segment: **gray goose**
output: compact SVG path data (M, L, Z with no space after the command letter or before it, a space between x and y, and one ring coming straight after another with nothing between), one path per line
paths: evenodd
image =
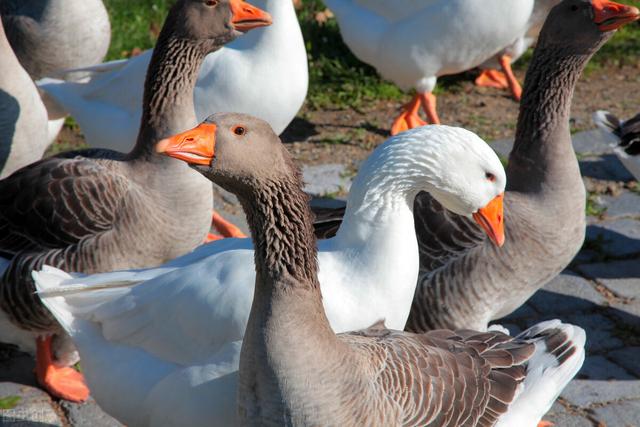
M420 335L388 330L380 323L366 330L335 335L325 314L318 277L317 251L308 197L303 191L302 175L287 151L272 131L262 138L254 138L251 144L207 137L189 143L175 137L160 143L158 149L172 156L184 159L215 183L236 194L246 214L254 243L256 275L254 298L241 351L238 390L239 414L242 425L302 425L378 426L401 425L430 426L491 426L497 422L504 426L534 426L583 363L585 334L581 328L552 321L537 325L514 338L499 332L450 331L442 330Z
M0 12L9 40L21 63L34 80L53 75L67 69L93 65L101 62L107 53L111 35L109 17L102 0L1 0L0 5Z
M59 331L57 324L35 295L30 272L46 263L73 271L88 273L155 266L188 252L202 242L210 225L212 197L211 183L179 160L155 154L154 147L158 140L197 124L193 104L193 89L200 65L205 56L249 29L270 24L270 15L240 0L180 0L171 9L161 32L147 74L140 131L135 147L127 155L107 150L86 150L53 157L22 168L0 182L0 251L11 258L0 283L0 308L13 324L38 336L36 354L36 373L41 384L53 394L71 400L83 400L89 393L80 375L68 366L72 361L68 354L57 355L61 368L54 366L51 351L51 334ZM15 332L4 322L0 331L0 338ZM200 194L194 201L193 194Z
M575 85L589 59L612 35L614 30L625 23L637 19L638 9L603 0L564 0L551 11L540 35L539 41L527 73L514 146L507 169L507 189L504 200L505 220L505 243L500 249L490 242L475 224L445 210L426 193L419 193L414 206L414 217L420 248L421 273L407 327L411 331L423 331L440 328L467 328L486 330L489 321L505 316L520 306L537 290L566 267L581 247L585 232L585 192L576 157L572 148L569 127L570 105ZM342 210L318 212L316 231L320 237L331 236L339 225Z
M421 249L421 273L406 330L421 331L439 328L472 328L485 331L489 321L505 316L516 309L541 287L565 268L581 248L585 234L585 191L576 157L572 147L569 125L571 101L575 86L587 62L621 25L639 18L639 9L604 0L565 0L552 9L541 31L537 46L526 76L514 146L509 158L505 199L505 243L500 249L483 238L477 227L463 218L448 213L426 194L419 194L414 205L416 229Z
M41 158L48 144L47 131L47 112L35 85L16 57L6 37L3 25L0 20L0 178L3 178L21 167Z

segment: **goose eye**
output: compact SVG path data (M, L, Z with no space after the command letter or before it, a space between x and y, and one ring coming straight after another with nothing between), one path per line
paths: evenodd
M489 172L487 172L486 171L485 176L490 182L495 182L496 180L496 176L493 174Z
M572 10L570 11L576 11L580 8L576 5L572 5L570 9Z
M205 0L205 5L210 6L208 7L213 7L217 5L218 4L218 0L207 0L206 2Z
M245 134L246 133L246 129L244 127L240 126L235 126L232 130L235 135L241 136Z

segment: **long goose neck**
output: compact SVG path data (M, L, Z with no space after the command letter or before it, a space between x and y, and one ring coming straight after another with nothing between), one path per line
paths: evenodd
M286 42L296 35L295 33L301 34L294 7L293 2L285 0L256 0L253 4L266 11L272 16L273 24L266 28L257 29L242 38L247 42L251 42L254 50L268 49L272 47L274 51L266 52L266 54L273 55L279 53L277 47Z
M567 186L575 187L579 180L579 169L577 160L572 148L569 124L571 102L575 86L586 64L595 50L580 54L561 46L555 45L551 47L537 47L527 73L518 122L514 147L510 155L507 171L507 189L511 191L536 192L546 189L556 191Z
M197 124L193 99L193 92L200 67L206 53L198 46L188 40L172 38L168 38L156 46L148 69L145 82L141 122L136 144L130 156L135 158L153 155L154 145L161 139L183 131Z
M320 299L319 284L317 276L317 250L313 227L313 220L308 204L308 196L303 192L298 178L285 177L256 183L250 197L241 198L255 246L255 258L257 277L257 286L266 290L278 292L298 288L312 291L313 296Z
M438 157L434 146L400 135L377 149L362 165L350 189L344 220L337 237L341 237L348 231L353 235L354 230L367 239L367 230L404 222L409 217L409 223L413 223L413 203L418 192L426 190L432 185L437 185ZM413 229L412 225L408 225L408 229Z

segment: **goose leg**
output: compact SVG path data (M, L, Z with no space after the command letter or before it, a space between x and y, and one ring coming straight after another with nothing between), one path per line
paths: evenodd
M511 67L511 57L508 55L504 55L499 58L500 64L506 76L509 87L512 93L514 98L518 101L520 101L522 93L522 88L520 84L514 74Z
M424 110L427 117L428 122L431 124L440 125L440 120L437 114L436 107L436 96L429 92L425 92L418 95L421 101L423 110Z
M554 425L554 423L548 421L542 420L538 423L537 427L553 427Z
M229 237L242 238L247 237L239 228L230 222L226 220L219 214L215 211L212 212L212 226L222 235L217 235L209 232L205 241L208 242L218 240Z
M44 338L37 338L36 347L36 375L39 383L43 387L53 396L74 402L81 402L86 400L89 396L89 390L81 373L70 367L58 367L54 365L51 347L52 335Z
M490 87L500 89L508 89L509 87L506 75L502 72L498 70L492 69L488 69L482 71L480 75L476 78L475 83L477 86L484 87Z
M420 95L416 94L410 102L404 106L401 114L395 120L391 129L391 135L395 135L410 129L428 124L420 118L419 111L421 102Z

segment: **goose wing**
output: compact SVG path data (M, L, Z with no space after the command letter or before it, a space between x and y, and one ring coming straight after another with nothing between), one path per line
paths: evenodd
M43 250L63 247L77 243L84 237L110 230L119 211L126 202L134 186L126 177L119 173L110 161L89 159L78 156L72 158L49 158L22 168L0 182L0 251L14 253L24 250Z

